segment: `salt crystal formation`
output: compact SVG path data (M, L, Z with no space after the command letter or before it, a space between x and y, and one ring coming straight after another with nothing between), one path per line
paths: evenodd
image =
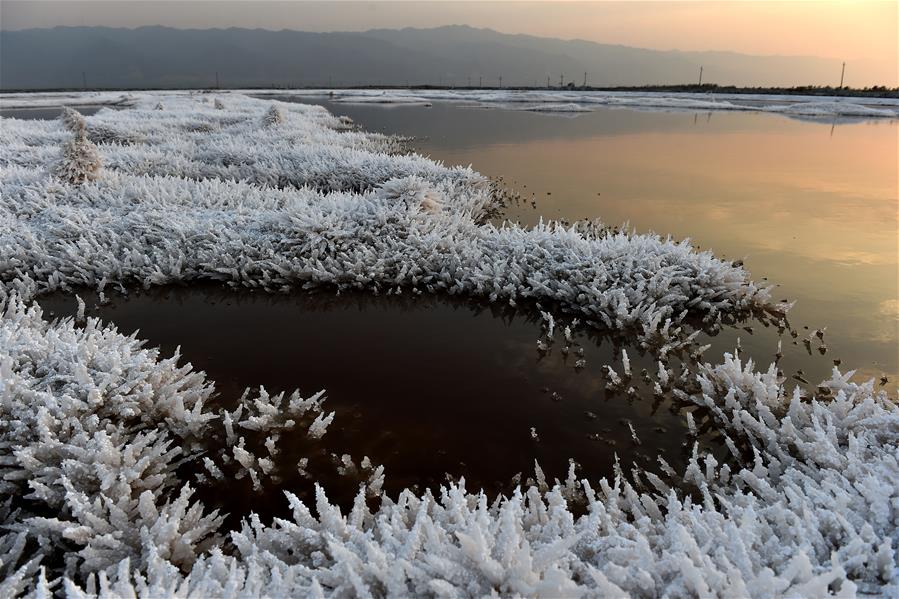
M534 301L587 323L637 335L664 359L665 349L691 343L687 316L712 321L743 310L782 310L741 268L671 240L619 231L586 236L578 227L547 223L529 230L485 222L494 201L489 184L471 169L449 168L415 155L398 155L392 139L351 129L318 107L276 103L230 94L220 107L189 95L136 94L131 109L49 122L4 119L0 128L0 490L0 596L142 597L351 596L804 596L896 595L899 540L899 410L893 398L836 370L810 397L788 388L773 365L765 371L732 355L675 378L661 360L655 384L702 408L691 414L721 433L732 453L724 462L696 450L684 473L659 460L658 471L619 472L614 481L578 480L573 463L567 481L548 483L541 469L515 494L494 501L451 482L438 493L383 495L384 468L339 456L341 471L364 476L356 503L343 514L320 487L314 507L287 493L292 517L264 523L254 515L228 530L219 514L192 498L197 486L243 476L262 489L277 472L273 459L283 435L324 436L334 416L323 410L324 394L271 396L262 388L245 394L231 411L211 408L214 385L202 375L85 314L79 297L79 318L49 322L33 300L45 292L85 285L99 290L206 280L273 291L314 287L461 294L493 301ZM93 179L60 178L50 168L72 129L109 131L97 147L105 168ZM181 475L184 463L198 464L191 479ZM625 379L631 376L627 353L621 354ZM309 461L303 457L296 469L308 476ZM557 318L545 312L550 338Z
M73 137L63 145L60 158L54 167L54 174L69 183L77 185L87 181L96 179L100 176L101 160L97 147L87 138L86 124L82 116L74 110L65 108L61 117L64 126L72 133Z

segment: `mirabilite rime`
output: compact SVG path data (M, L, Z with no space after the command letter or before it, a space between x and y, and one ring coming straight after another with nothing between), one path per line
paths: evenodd
M715 324L722 316L749 310L784 312L739 266L656 236L548 223L529 229L487 222L494 200L489 182L470 169L450 168L418 156L401 154L393 138L357 131L320 108L230 96L210 102L203 95L147 94L132 97L133 108L52 122L3 121L1 132L2 197L0 201L0 519L0 594L95 596L481 596L490 594L556 596L809 596L895 593L899 531L899 416L894 399L837 371L808 397L788 388L774 365L763 371L735 356L676 375L663 363L666 353L691 346L688 317ZM166 358L79 310L79 318L49 322L33 300L52 290L121 288L207 280L277 292L309 287L356 288L378 293L451 293L507 303L535 302L547 323L547 349L558 326L569 347L575 322L636 334L661 357L654 385L696 405L725 438L733 456L725 463L697 451L684 473L660 461L658 471L620 472L614 481L578 481L573 464L567 481L549 484L541 470L513 495L493 500L454 481L437 493L382 495L383 468L335 454L340 473L360 478L359 499L344 515L320 488L314 507L288 493L292 516L266 523L252 515L230 530L221 516L193 498L195 488L225 477L248 477L265 486L283 434L321 436L334 416L323 409L323 395L270 395L262 388L246 393L231 411L214 407L215 384L174 357ZM633 372L623 351L620 374L608 365L609 383L627 387ZM73 153L59 147L84 141L95 147Z

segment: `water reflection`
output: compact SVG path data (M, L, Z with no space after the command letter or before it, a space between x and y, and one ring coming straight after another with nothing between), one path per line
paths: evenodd
M637 374L644 368L655 370L654 360L634 347L627 347L639 393L610 392L601 373L602 364L620 364L622 346L595 333L575 333L576 343L566 357L560 338L549 354L541 355L535 346L544 329L537 313L450 298L321 293L269 294L197 284L186 287L159 288L125 297L114 295L111 303L100 307L92 293L81 293L95 314L116 325L125 335L139 329L139 336L169 355L180 345L183 357L216 382L220 404L227 406L247 388L262 385L271 393L299 388L305 397L326 388L325 408L338 414L318 450L323 455L350 453L357 464L366 455L386 468L389 493L415 485L437 487L447 473L455 477L464 475L470 489L507 490L515 473L532 474L537 459L549 477L565 478L570 457L582 465L580 473L592 480L611 475L616 454L627 470L633 462L648 466L659 453L677 469L685 465L687 431L683 411L669 399L654 398ZM296 462L310 447L300 436L297 447L278 456L284 487L308 495L312 484L297 474ZM314 475L335 500L351 503L358 481L341 479L332 469L319 466ZM49 316L73 315L76 305L71 295L61 294L39 299ZM260 498L251 493L245 500L259 511L284 507L279 490ZM575 369L577 346L582 347L587 367ZM634 443L627 423L631 423L642 444ZM703 442L716 445L714 433L708 433ZM532 439L531 428L535 428L540 441Z
M600 109L568 120L551 115L494 109L486 110L436 103L432 108L352 106L318 101L333 112L350 116L365 128L417 137L416 150L451 164L470 164L519 192L527 202L510 207L506 217L529 225L541 218L600 218L611 224L627 222L641 231L651 230L690 240L723 256L743 259L756 280L766 277L779 285L777 295L798 302L790 318L795 324L827 329L828 358L838 357L865 376L899 373L899 314L895 303L899 293L899 126L895 120L812 122L769 114L745 112L693 113ZM777 335L768 330L740 333L744 347L766 362L776 349ZM793 366L817 377L828 375L831 360L804 360ZM736 342L737 333L720 335L715 347L718 354Z

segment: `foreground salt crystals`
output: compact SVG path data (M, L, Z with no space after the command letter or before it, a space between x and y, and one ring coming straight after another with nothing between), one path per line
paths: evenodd
M105 169L99 179L71 185L49 168L69 134L60 122L2 121L0 219L0 596L144 597L331 596L751 596L896 595L899 536L899 410L894 399L837 371L811 397L732 355L675 378L660 360L658 388L673 389L726 438L733 455L723 462L697 451L682 474L660 461L659 472L639 471L608 481L567 480L551 486L537 465L537 480L494 502L456 482L436 493L380 495L386 472L366 460L358 500L345 514L319 489L314 507L288 493L292 517L265 523L252 514L233 530L192 496L196 489L223 478L249 477L260 489L276 474L272 460L283 434L323 436L334 416L323 409L324 393L306 397L249 390L230 411L214 407L214 382L94 318L49 322L32 300L47 291L85 286L100 289L207 280L277 291L315 286L460 294L496 301L538 301L551 332L561 312L596 325L636 334L660 353L690 339L687 315L710 321L743 310L782 310L739 267L662 238L545 224L529 230L486 223L493 201L490 186L477 173L397 153L392 139L356 131L317 107L278 104L271 119L272 102L231 95L217 104L200 95L136 94L131 109L86 117L85 133L98 147Z
M344 515L320 488L315 506L307 506L288 493L293 515L267 525L252 516L237 530L221 530L219 515L190 500L192 485L175 477L177 462L196 453L195 440L220 434L229 437L257 433L257 444L310 412L320 414L320 398L246 396L236 414L214 414L204 406L213 391L210 383L174 358L163 360L136 340L90 319L83 328L67 320L50 325L38 310L13 299L0 320L0 402L5 533L0 538L4 597L29 589L38 594L62 586L68 596L170 596L401 595L480 596L488 593L554 596L632 595L813 596L895 592L899 497L899 413L892 399L835 371L826 397L809 401L779 384L774 368L761 372L729 355L721 365L703 365L695 375L699 391L684 396L707 409L715 427L746 446L729 465L698 453L679 478L644 472L639 480L619 476L614 482L575 480L548 488L545 481L494 502L452 483L437 496L406 491L370 511L362 488L354 509ZM587 504L587 514L577 517L568 507L577 496ZM233 542L234 552L221 551L225 535ZM248 452L240 464L259 471ZM217 470L237 467L216 456Z

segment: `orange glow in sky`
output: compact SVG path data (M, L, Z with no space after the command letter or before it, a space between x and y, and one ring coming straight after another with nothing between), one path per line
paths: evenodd
M896 0L781 1L638 1L466 1L444 2L414 1L374 2L334 1L326 2L246 0L153 1L133 0L78 1L34 1L2 0L0 25L5 29L67 25L96 25L119 26L163 25L188 28L237 27L318 31L357 31L376 28L427 27L455 24L485 27L504 32L593 41L664 50L723 50L751 54L811 55L848 61L856 85L877 83L899 86L897 71L899 4Z

